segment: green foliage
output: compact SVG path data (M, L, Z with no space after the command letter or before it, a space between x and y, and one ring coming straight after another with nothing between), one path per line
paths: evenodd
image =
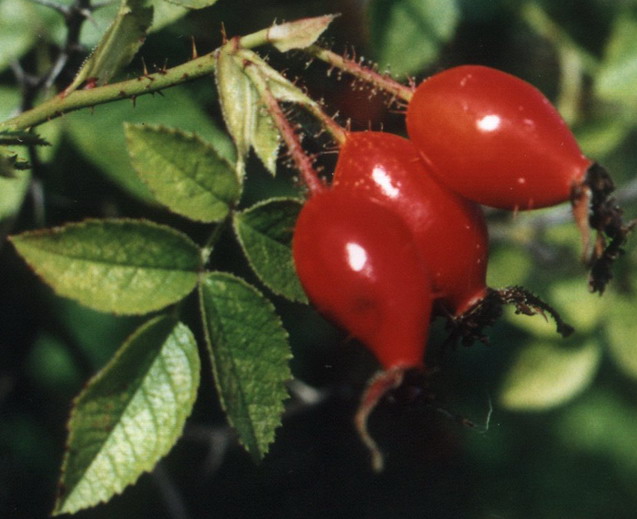
M370 37L375 56L382 68L388 68L394 76L400 77L418 72L435 60L444 44L452 38L459 18L459 11L455 0L372 0L369 6L370 28Z
M599 344L593 341L574 347L567 347L552 342L538 341L526 346L511 365L505 377L500 396L501 404L508 409L524 411L534 411L550 409L565 403L584 390L593 379L601 357Z
M153 202L154 198L146 186L135 173L126 152L126 140L122 126L123 122L142 124L151 124L179 128L183 131L196 132L200 137L209 141L223 158L231 160L233 155L231 140L214 125L201 108L186 92L180 89L172 89L161 97L147 97L137 100L135 107L129 102L111 104L106 107L96 109L93 113L86 111L72 114L64 118L63 124L65 130L83 155L100 168L101 172L127 192L143 200ZM161 109L167 103L178 106L179 110L167 110Z
M194 289L200 265L199 249L188 237L170 228L145 221L123 220L91 220L48 230L28 232L10 238L17 250L38 274L59 294L68 297L97 310L122 314L140 314L160 309L181 299Z
M243 212L235 213L234 220L234 229L251 266L263 283L275 293L283 296L293 301L308 302L296 275L291 253L292 231L302 205L300 201L292 199L271 199L259 203Z
M69 437L54 514L71 513L107 500L138 479L143 472L151 470L160 458L168 452L181 434L186 419L190 413L197 393L200 367L195 338L185 325L167 317L156 317L140 327L123 345L107 366L92 379L75 401L69 424Z
M267 453L275 431L280 425L280 417L287 394L284 383L291 379L288 363L291 356L288 345L287 335L271 303L256 289L241 279L228 274L218 272L208 274L200 285L200 303L203 316L207 342L220 398L231 423L238 432L240 440L255 459L259 460Z
M280 135L267 111L263 107L259 94L249 77L245 74L243 58L233 53L232 49L223 49L217 54L216 78L224 119L236 145L239 158L242 162L252 146L267 169L273 174L275 173L277 155L280 142Z
M195 135L163 127L143 125L126 125L125 130L129 153L134 167L140 177L148 186L157 200L176 213L191 219L204 222L219 222L226 218L232 207L237 203L240 193L239 182L231 165L220 156L214 148Z
M609 353L614 360L618 368L629 377L633 379L637 379L637 342L635 339L637 332L637 321L635 318L635 303L632 297L614 295L612 301L606 308L606 331L608 338L608 343Z
M637 17L629 10L617 16L606 48L604 60L595 79L595 86L596 94L602 99L615 102L621 102L634 107L637 102L637 64L635 57L637 50Z
M32 3L27 0L3 0L0 4L0 71L4 70L12 61L22 56L35 43L37 36L37 32L33 29L42 23L43 21L39 16L38 8Z
M77 88L83 83L90 80L100 85L106 84L118 72L131 61L143 43L147 32L151 25L153 16L153 7L144 7L145 0L122 0L114 21L104 34L101 40L93 52L84 63L73 82L65 91L66 95Z

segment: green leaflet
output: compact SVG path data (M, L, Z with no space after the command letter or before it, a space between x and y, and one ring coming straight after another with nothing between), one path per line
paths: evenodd
M601 348L596 340L589 340L584 345L576 347L563 345L546 341L532 343L521 351L506 375L500 395L501 404L510 409L521 411L533 411L549 409L563 404L584 390L592 380L596 373L601 359Z
M89 220L52 229L28 232L10 238L18 251L40 277L60 295L71 298L96 310L121 314L142 314L165 307L182 299L195 287L200 266L200 255L198 247L185 235L171 228L145 221L121 219L117 220Z
M88 80L93 80L99 85L106 84L117 72L131 61L145 40L146 34L151 25L153 16L153 7L144 7L145 0L122 0L115 19L111 25L104 34L94 51L84 63L73 81L64 91L67 95Z
M276 161L280 140L280 135L270 116L265 110L259 94L251 80L244 72L242 65L243 59L238 57L224 46L217 54L217 65L215 71L215 76L223 115L229 132L235 143L239 159L243 159L252 147L267 169L274 174L276 167Z
M208 274L200 285L200 301L208 347L211 357L215 380L221 401L230 422L239 434L240 440L250 454L257 460L262 460L274 438L276 428L280 426L280 418L284 409L283 402L287 397L285 382L291 379L288 362L291 357L286 333L272 304L256 289L244 281L229 274L216 272Z
M294 226L302 205L299 200L291 199L271 199L259 203L244 211L234 215L234 228L240 243L253 269L263 283L275 293L283 296L293 301L308 302L297 277L291 252L291 243Z
M134 167L141 178L154 194L157 200L176 213L196 221L215 222L223 220L238 201L241 192L239 183L233 167L217 153L215 149L195 135L160 126L138 125L127 124L125 128L129 153Z
M443 44L452 38L459 19L460 11L455 0L372 0L369 4L368 11L370 19L370 37L376 58L382 68L389 67L393 75L400 76L417 73L434 60Z
M129 100L98 107L93 112L86 110L69 114L62 121L71 138L82 153L93 163L98 166L108 178L136 197L149 201L154 199L146 186L133 171L126 149L126 142L121 122L152 124L158 124L179 128L183 131L196 131L198 135L210 142L221 156L228 160L234 161L232 143L228 136L214 125L201 107L191 96L185 88L176 87L166 91L162 96L144 96L136 101L135 108ZM172 106L179 106L178 110L169 109Z
M112 360L89 383L75 401L69 424L69 436L54 514L72 513L108 500L136 481L143 472L152 470L156 463L170 450L181 434L186 419L192 410L199 382L200 363L194 336L186 326L168 317L160 316L149 321L138 329L124 344Z

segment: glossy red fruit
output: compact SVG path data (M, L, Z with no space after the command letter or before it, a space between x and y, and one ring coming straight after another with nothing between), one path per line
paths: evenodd
M427 165L421 159L417 150L409 140L389 133L371 132L350 132L341 148L333 179L333 187L353 189L377 201L401 217L414 235L417 246L431 273L434 296L444 305L446 312L452 315L459 315L485 296L488 247L488 235L484 217L480 206L459 196L439 183Z
M573 135L556 110L539 90L519 78L488 67L467 65L453 68L437 74L422 82L415 91L407 109L407 128L410 137L441 182L466 198L493 207L512 210L524 210L550 206L569 200L573 189L582 184L592 162L583 155Z
M416 246L412 234L400 217L379 203L346 189L332 189L313 195L303 207L296 223L293 240L293 256L299 278L310 300L321 313L341 326L370 349L385 369L416 367L422 366L429 324L432 299L429 274Z

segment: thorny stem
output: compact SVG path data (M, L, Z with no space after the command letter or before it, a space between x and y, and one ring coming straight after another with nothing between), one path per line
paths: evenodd
M266 107L267 111L272 118L286 145L290 155L300 173L304 183L312 195L325 190L326 188L325 184L320 178L312 163L311 159L305 152L303 148L298 135L286 117L277 100L271 91L266 81L259 72L258 69L248 62L245 69L246 74L250 77L256 86Z
M327 115L323 109L315 102L301 105L319 121L323 127L331 136L338 145L341 146L345 143L347 136L347 131L331 117Z
M410 86L403 85L387 75L381 74L372 68L364 66L359 62L345 57L316 45L312 45L303 50L310 55L319 59L338 69L348 73L359 79L371 84L396 98L408 103L412 98L414 89Z
M65 96L57 95L35 107L11 119L0 123L0 129L24 129L31 128L70 112L83 108L90 107L123 99L134 99L142 95L155 92L203 77L210 75L215 69L216 50L207 54L172 68L161 69L151 74L145 74L133 79L128 80L88 89L74 91ZM251 48L268 43L268 28L239 38L239 45L244 48Z

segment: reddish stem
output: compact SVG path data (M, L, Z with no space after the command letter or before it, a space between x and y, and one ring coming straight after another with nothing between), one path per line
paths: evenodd
M405 367L395 367L388 370L377 373L370 381L362 397L359 407L355 416L355 424L360 437L363 442L370 452L372 460L372 467L375 472L381 472L384 467L384 457L376 442L371 436L368 430L367 425L369 417L374 410L381 399L385 395L390 391L400 386L404 378L405 371Z
M250 74L250 65L249 61L246 65L246 71L259 86L258 90L269 114L272 118L284 141L291 157L300 173L303 181L312 196L326 189L326 184L319 176L312 163L311 159L305 152L302 146L298 135L286 117L281 108L278 101L269 88L266 80L257 72Z
M316 45L313 45L302 50L334 67L349 73L355 77L373 85L397 98L406 102L410 101L413 95L414 87L403 85L387 75L382 74L371 68L363 65L359 62L345 57L323 48Z

